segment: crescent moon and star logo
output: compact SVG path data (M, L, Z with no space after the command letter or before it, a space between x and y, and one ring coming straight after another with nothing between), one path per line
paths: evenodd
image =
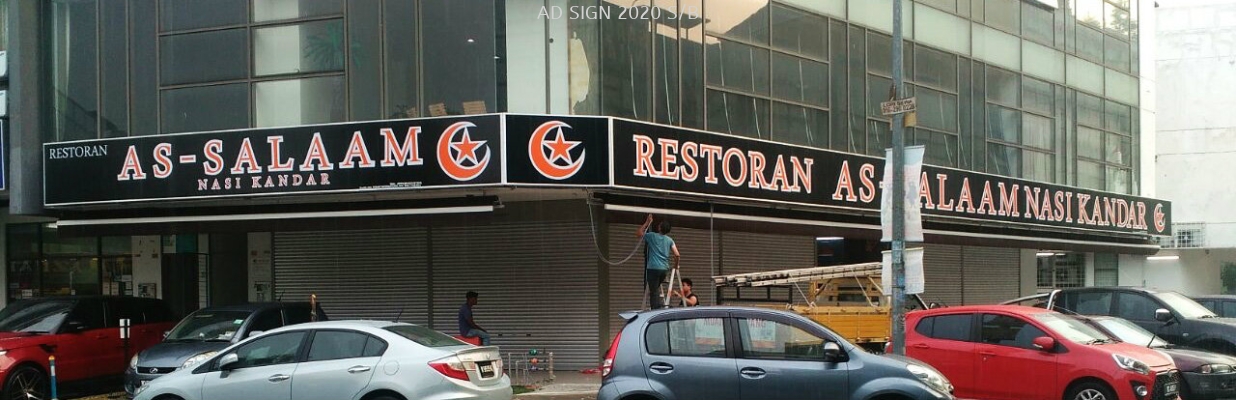
M572 156L571 152L583 142L565 140L564 129L573 129L570 125L560 121L549 121L536 128L531 136L528 146L529 157L534 168L544 177L554 180L565 180L577 174L582 168L585 161L586 149L581 149L577 157ZM551 132L555 133L553 139L548 138Z
M1166 227L1165 215L1162 204L1155 205L1153 216L1154 220L1154 225L1157 232L1161 233L1165 231Z
M439 165L448 176L458 181L468 181L474 179L486 170L491 157L491 153L486 140L473 141L470 136L469 128L476 128L475 124L465 121L451 124L439 138L437 145L437 157ZM484 156L478 158L478 152L483 150Z

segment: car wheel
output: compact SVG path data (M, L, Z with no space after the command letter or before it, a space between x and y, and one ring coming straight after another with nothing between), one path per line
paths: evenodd
M46 376L39 370L30 366L22 366L12 371L4 385L4 399L9 400L48 399L49 386Z
M383 395L367 399L368 400L400 400L398 398Z
M1108 388L1104 385L1092 382L1087 382L1075 386L1063 400L1118 400L1115 394Z

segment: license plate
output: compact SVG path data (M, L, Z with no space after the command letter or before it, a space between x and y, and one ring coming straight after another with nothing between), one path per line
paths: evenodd
M492 365L481 365L479 370L483 373L493 373L493 369L494 370Z
M1166 394L1173 394L1177 393L1178 389L1177 383L1169 383L1165 385L1165 390Z

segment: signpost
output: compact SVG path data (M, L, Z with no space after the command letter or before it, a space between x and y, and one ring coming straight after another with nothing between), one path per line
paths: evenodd
M893 104L886 112L893 111L891 128L893 147L891 165L893 169L892 182L892 222L891 265L893 283L891 300L893 353L899 355L905 355L905 300L904 291L906 282L904 261L905 239L905 202L900 200L905 197L905 174L904 114L915 105L913 99L897 100L903 93L903 64L902 0L893 0L893 31L892 52ZM904 110L897 112L899 108Z
M907 113L916 111L916 98L914 97L904 99L887 101L881 103L881 110L883 115L888 116Z

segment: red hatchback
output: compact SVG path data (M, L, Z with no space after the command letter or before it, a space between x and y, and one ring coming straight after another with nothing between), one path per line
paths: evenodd
M1053 311L1019 306L968 306L909 312L907 319L906 350L908 356L925 362L939 370L954 384L956 397L992 400L1173 400L1178 399L1178 374L1170 358L1145 346L1115 341L1083 323Z

